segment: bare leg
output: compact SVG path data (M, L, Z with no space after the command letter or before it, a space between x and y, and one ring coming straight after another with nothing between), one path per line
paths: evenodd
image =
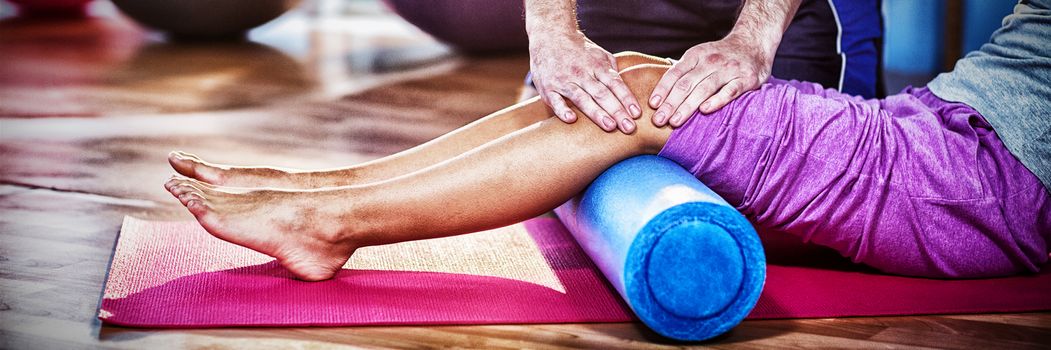
M642 123L634 135L607 133L588 123L566 124L551 118L504 136L449 160L406 175L366 185L303 191L245 190L238 192L188 179L174 179L165 185L191 211L207 231L220 238L274 257L302 280L331 279L357 247L461 234L498 227L527 219L549 210L572 197L609 166L633 155L658 152L672 130ZM666 68L660 67L639 67L625 72L625 80L637 95L648 94ZM644 117L654 112L645 107Z
M235 166L211 163L187 153L173 152L169 157L169 161L174 169L182 175L212 184L236 187L268 187L290 189L304 189L342 186L375 182L410 173L451 158L549 117L549 112L538 99L533 98L492 114L426 143L388 157L348 167L310 171L262 166L256 167ZM620 68L624 69L643 64L668 64L667 60L632 52L616 54Z
M536 98L501 110L421 145L380 159L348 167L308 171L261 166L242 167L211 163L185 152L172 152L169 156L169 163L179 174L211 184L238 187L269 187L291 189L304 189L342 186L367 183L406 174L454 157L469 150L547 118L549 113Z

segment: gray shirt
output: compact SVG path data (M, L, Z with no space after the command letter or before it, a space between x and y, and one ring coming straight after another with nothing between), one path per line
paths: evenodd
M1002 27L992 34L991 41L957 62L953 71L941 74L928 84L928 88L936 95L944 100L964 103L974 108L987 119L1007 148L1031 171L1040 179L1046 189L1051 192L1051 0L1021 0L1012 14L1004 18Z

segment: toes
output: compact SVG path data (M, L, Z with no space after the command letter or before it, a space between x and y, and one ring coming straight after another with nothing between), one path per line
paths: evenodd
M175 196L178 197L186 193L191 192L196 190L191 186L183 184L179 184L169 189L169 192Z
M191 199L186 202L186 207L189 211L207 232L217 238L240 245L243 245L228 233L221 222L220 215L216 213L215 209L205 201L195 199Z
M214 210L206 201L198 199L189 199L185 205L188 210L202 226L207 231L215 237L225 240L230 241L221 227L218 216L214 214Z
M205 202L205 197L198 192L192 191L185 192L176 196L182 204L188 207L190 201L197 201L203 203Z
M177 175L173 175L164 185L164 188L169 192L176 196L182 193L181 189L186 183L188 179Z
M203 219L210 209L203 199L194 198L186 201L185 204L187 209L200 221Z
M231 192L219 186L194 179L175 175L163 185L166 189L176 195L181 193L176 191L185 191L185 186L206 194L227 193Z
M202 192L200 189L188 180L172 180L165 186L173 195L178 196L185 193L193 191Z
M214 187L195 180L175 176L165 184L165 188L185 206L189 201L194 200L207 201L222 193Z
M194 180L183 177L177 175L173 175L164 185L165 189L177 196L183 192L179 191L185 191L184 187L188 186L193 187L190 182Z
M193 156L180 151L173 151L168 155L168 160L173 169L180 174L189 177L195 177L195 161Z
M175 176L172 176L169 180L164 183L164 188L170 192L171 192L172 188L179 183L179 178Z
M222 172L217 168L205 162L200 158L194 155L180 151L174 151L169 154L168 160L173 169L180 174L188 177L209 183L216 184L220 184L222 180Z

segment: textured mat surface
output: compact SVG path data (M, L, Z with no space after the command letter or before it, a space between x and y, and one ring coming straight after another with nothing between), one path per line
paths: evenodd
M99 315L106 323L151 327L209 327L230 326L455 324L598 322L630 320L630 312L559 224L553 219L534 221L464 236L360 249L334 279L322 282L299 282L269 257L213 238L195 222L150 222L126 218L118 242Z
M127 217L120 233L98 316L108 324L144 327L182 327L347 325L544 323L629 321L633 318L626 307L558 221L544 217L508 227L464 236L360 249L335 279L323 282L297 282L270 258L211 237L194 222L149 222ZM764 293L749 318L784 318L1027 311L1051 309L1051 273L998 279L950 281L887 276L861 270L769 265Z

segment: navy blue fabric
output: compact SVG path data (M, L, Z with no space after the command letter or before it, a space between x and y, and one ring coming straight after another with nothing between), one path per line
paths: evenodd
M882 89L877 87L877 81L881 71L882 36L883 36L882 18L879 14L881 5L879 0L831 0L842 28L840 43L840 50L846 62L841 88L842 92L852 95L859 95L867 98L882 97L883 93Z
M752 225L735 209L679 165L662 157L648 155L630 158L615 165L603 173L580 195L556 209L556 213L580 245L644 323L659 334L679 340L704 340L720 335L740 323L755 306L765 280L765 257L761 243Z

